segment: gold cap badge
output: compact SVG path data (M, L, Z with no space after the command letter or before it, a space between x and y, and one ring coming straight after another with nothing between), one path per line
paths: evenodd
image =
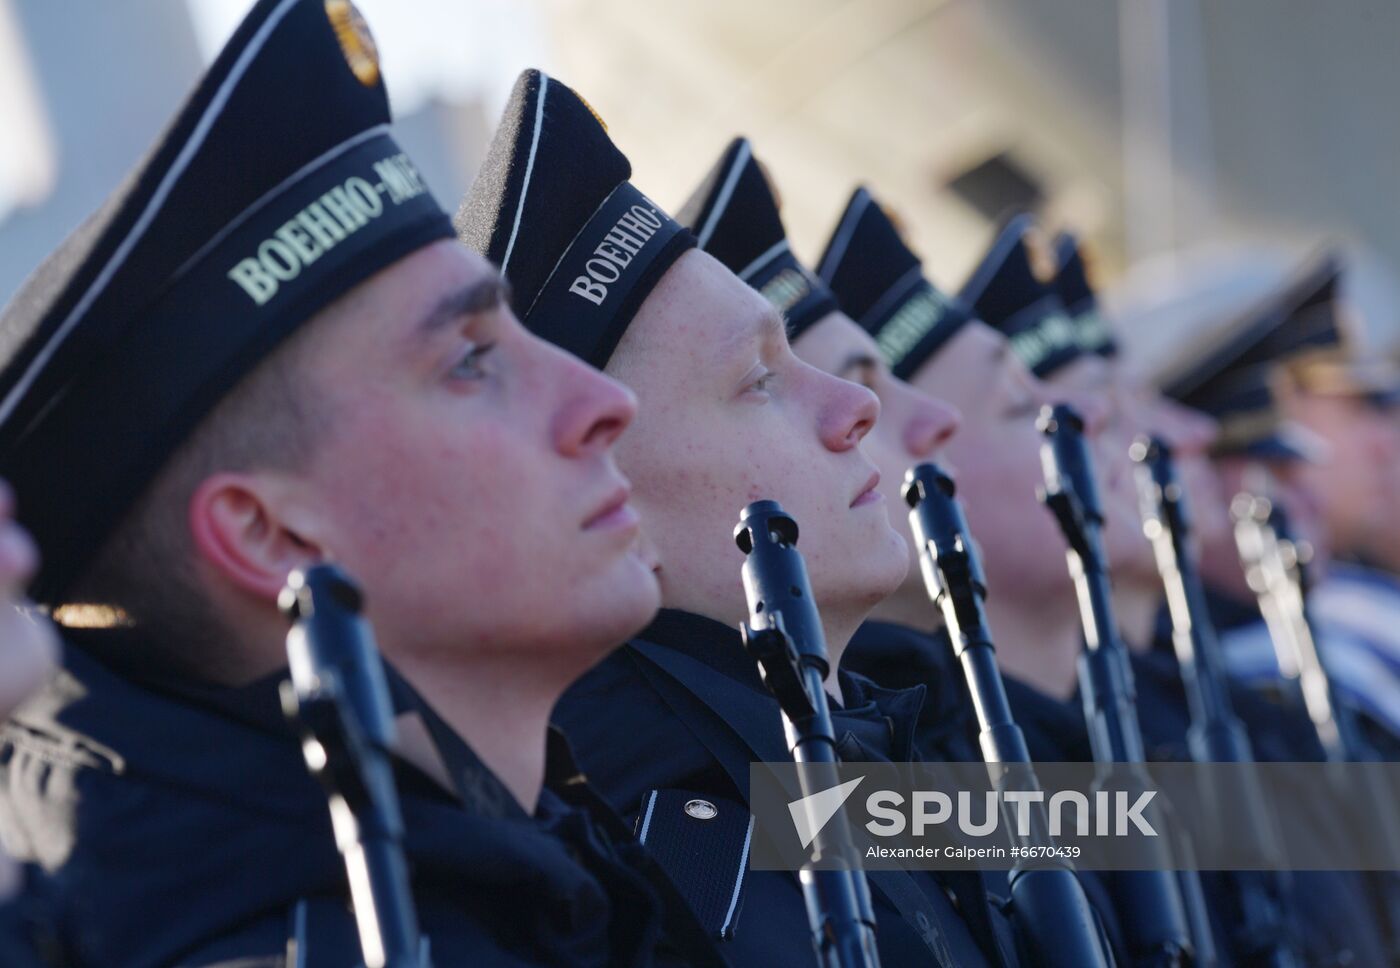
M380 80L379 58L376 44L364 18L350 0L325 0L325 9L347 63L358 80L366 86L375 86Z

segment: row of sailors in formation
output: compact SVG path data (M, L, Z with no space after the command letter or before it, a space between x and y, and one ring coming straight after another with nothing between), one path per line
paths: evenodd
M39 606L5 610L0 831L19 867L9 883L12 955L91 965L358 964L359 950L327 811L276 700L286 661L276 596L290 569L333 557L361 582L386 665L401 738L395 763L418 913L437 964L812 964L807 914L795 874L748 869L748 763L787 757L778 709L738 641L744 602L732 529L738 508L771 497L796 516L835 671L828 683L842 757L857 761L980 760L970 696L919 576L897 490L906 467L935 458L953 471L986 567L991 622L1012 708L1039 762L1093 758L1075 692L1082 631L1056 524L1037 500L1040 407L1065 400L1081 411L1102 478L1115 603L1131 653L1149 756L1184 760L1190 717L1127 451L1137 433L1156 433L1176 453L1240 715L1260 760L1321 759L1307 716L1291 702L1234 546L1227 497L1264 481L1312 548L1313 610L1338 691L1382 742L1400 731L1397 517L1386 504L1400 461L1393 374L1340 309L1344 266L1330 251L1298 267L1238 257L1100 308L1074 238L1046 239L1029 216L1010 218L956 296L934 285L887 207L863 187L852 194L822 254L805 264L788 247L777 193L748 140L737 138L674 216L644 194L594 111L566 85L534 70L521 75L478 178L453 221L432 200L394 140L372 40L349 3L261 0L135 174L28 282L0 325L0 472L13 484L0 545L4 597ZM871 878L884 964L1012 965L1040 959L1017 933L1005 875L917 871ZM1381 965L1395 951L1366 876L1304 871L1285 902L1306 964ZM1117 963L1136 964L1130 913L1112 874L1079 874ZM1204 879L1221 963L1242 963L1250 943L1225 878ZM355 180L363 214L326 246L298 228L309 207Z

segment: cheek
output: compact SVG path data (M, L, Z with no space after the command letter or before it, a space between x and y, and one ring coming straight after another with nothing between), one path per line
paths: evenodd
M742 468L744 455L738 442L728 438L707 421L682 419L681 412L664 406L651 407L643 400L640 409L642 415L617 446L617 456L620 467L630 480L639 503L686 513L686 509L708 508L721 503L743 499L735 494L744 487L741 475L727 468Z
M385 406L367 410L340 442L327 492L336 509L336 526L358 558L390 568L444 567L443 560L508 562L508 541L515 540L513 525L527 514L547 515L550 504L535 493L547 478L546 469L528 459L529 453L504 422L492 420L436 420L428 415ZM477 569L490 576L509 568Z
M961 434L950 443L951 458L957 469L958 495L965 509L973 535L984 548L984 563L992 580L1007 594L1015 594L1015 584L1034 579L1037 585L1064 580L1064 540L1049 510L1038 501L1037 489L1043 482L1039 460L1039 434L1005 426L974 428L965 439Z
M974 498L981 503L1010 509L1029 502L1048 517L1048 513L1038 507L1035 490L1043 483L1039 454L1039 434L1004 427L975 427L954 437L948 446L951 461L957 470L955 477L960 495L966 500Z
M735 584L742 559L730 536L742 506L766 495L752 474L753 454L731 434L722 433L713 420L695 420L695 405L687 412L655 396L641 399L638 419L616 445L617 464L633 485L633 505L639 510L646 539L653 546L670 581L692 587L713 588L723 575L732 575Z
M901 439L902 427L896 424L893 418L882 415L871 432L862 440L861 449L881 473L881 490L887 497L892 493L897 493L904 474L913 463Z

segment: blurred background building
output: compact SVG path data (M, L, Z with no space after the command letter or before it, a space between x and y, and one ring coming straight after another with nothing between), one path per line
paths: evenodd
M1392 279L1400 260L1400 228L1392 173L1400 166L1400 128L1383 107L1400 85L1400 4L1385 0L887 0L357 0L378 39L403 141L445 204L452 206L469 185L515 74L524 66L541 66L584 93L634 162L637 182L662 204L677 208L735 133L751 136L782 190L789 229L799 253L814 259L852 187L862 180L898 209L934 280L955 288L978 258L1007 207L1026 206L1089 237L1104 282L1141 258L1169 256L1204 242L1263 239L1303 249L1327 237L1352 243L1378 325L1400 327ZM30 270L108 193L143 152L252 0L0 0L0 303L10 297Z

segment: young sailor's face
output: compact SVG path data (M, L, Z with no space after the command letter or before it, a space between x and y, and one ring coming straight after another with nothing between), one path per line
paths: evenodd
M1178 474L1188 497L1192 533L1198 542L1212 542L1222 535L1228 537L1232 529L1229 517L1227 497L1221 489L1219 477L1210 461L1210 450L1219 435L1219 424L1207 414L1189 408L1162 394L1145 381L1132 376L1121 363L1114 363L1115 400L1122 400L1124 408L1137 413L1133 425L1164 440L1171 448Z
M1142 531L1141 508L1135 467L1130 456L1132 443L1138 435L1156 430L1157 416L1147 408L1136 394L1126 393L1116 377L1116 366L1099 355L1085 354L1053 373L1048 382L1053 393L1073 403L1075 395L1096 397L1106 408L1107 419L1095 445L1096 470L1105 520L1104 537L1108 558L1115 574L1155 586L1159 580L1154 554Z
M691 251L672 266L631 323L607 369L638 394L640 410L636 426L619 444L619 462L632 481L648 536L658 549L664 603L728 622L746 617L740 572L743 559L731 536L742 507L757 499L776 499L797 521L814 592L821 601L868 608L893 591L905 577L908 560L904 542L890 526L875 467L860 446L881 411L879 402L868 389L833 377L801 361L789 346L781 320L766 301L705 252Z
M924 393L892 374L872 336L840 311L831 313L803 332L792 344L799 358L830 374L869 388L880 400L880 417L862 445L881 473L880 487L893 526L904 535L910 549L910 570L905 582L923 588L916 552L908 531L907 506L900 495L905 472L916 464L941 459L944 447L956 434L960 418L956 409L938 397Z
M1301 469L1311 489L1319 496L1327 524L1339 548L1350 550L1364 547L1376 522L1391 517L1396 485L1392 469L1400 462L1400 440L1394 430L1395 410L1375 405L1362 396L1298 394L1289 400L1289 416L1327 441L1327 452L1322 459Z
M295 496L315 538L365 586L370 616L382 641L419 649L596 651L621 641L648 622L660 601L655 580L638 547L639 521L629 502L629 485L613 460L614 444L635 416L635 399L626 388L526 331L509 310L498 273L455 242L439 242L406 258L360 287L322 331L305 375L332 415Z
M1041 435L1034 424L1041 407L1052 400L1047 388L1030 374L1011 351L1006 339L982 322L968 322L910 378L914 388L950 401L962 415L961 427L946 449L970 529L983 552L983 564L996 597L1006 602L1027 594L1063 593L1067 582L1063 539L1050 513L1037 500L1036 491L1043 483L1040 459ZM1085 411L1091 433L1096 432L1101 417L1097 410Z

